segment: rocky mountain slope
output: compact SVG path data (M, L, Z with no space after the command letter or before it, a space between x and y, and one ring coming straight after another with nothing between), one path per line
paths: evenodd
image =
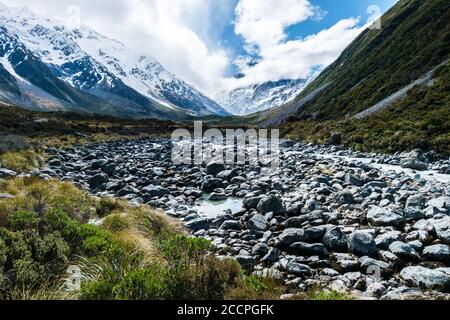
M293 101L273 111L263 113L259 116L263 124L267 126L280 124L293 116L299 120L306 119L329 120L342 118L355 115L373 106L427 75L432 70L450 58L450 2L443 0L430 1L412 0L401 0L381 18L382 29L367 29L344 51L340 57L315 80ZM434 81L427 81L424 85L431 85Z
M219 92L214 98L219 103L229 112L236 115L245 115L274 108L287 103L298 95L306 86L309 81L301 79L303 80L286 80L272 81L261 84L252 85L238 88L228 91Z
M226 111L213 101L188 84L168 72L158 61L144 54L134 52L121 43L106 37L85 26L75 29L68 29L63 22L38 15L25 8L9 8L0 4L1 31L0 37L2 73L0 98L24 106L51 110L60 109L66 110L83 108L93 112L132 117L145 117L174 118L192 116L227 115ZM84 98L76 100L67 99L67 95L56 94L52 87L46 81L50 78L66 88L62 91L71 91ZM33 72L28 68L22 67L24 62L39 66L39 72Z

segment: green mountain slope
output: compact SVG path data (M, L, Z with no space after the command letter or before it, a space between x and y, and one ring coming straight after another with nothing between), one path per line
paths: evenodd
M378 30L367 29L349 46L335 62L331 65L299 96L292 102L277 109L259 115L261 122L264 126L277 125L285 121L290 117L299 120L311 119L320 120L340 119L347 116L352 116L375 105L423 76L450 58L450 1L446 0L401 0L382 17L382 28Z

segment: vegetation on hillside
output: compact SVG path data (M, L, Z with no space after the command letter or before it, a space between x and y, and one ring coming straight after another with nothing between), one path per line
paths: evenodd
M378 30L367 29L353 42L333 64L329 67L298 97L297 101L308 94L326 83L332 83L300 111L300 116L313 116L317 119L325 120L340 118L358 113L370 107L409 84L418 79L450 57L450 2L446 0L423 1L419 0L401 0L381 18L382 28Z
M410 150L418 148L425 150L435 150L446 156L450 156L450 62L435 71L433 84L429 86L418 86L412 89L405 98L401 99L385 110L364 119L345 118L341 120L319 121L295 121L287 124L284 133L289 137L317 143L328 143L332 134L337 131L342 134L344 144L359 150L366 151L393 152Z
M121 300L162 299L216 299L257 297L271 299L279 298L282 288L278 282L246 276L235 260L217 258L210 254L211 243L202 239L191 238L185 234L177 223L145 206L134 208L125 202L109 198L95 198L69 184L56 181L46 181L35 178L22 178L0 182L0 193L11 194L13 198L0 199L0 299L87 299L98 300L117 299ZM67 270L70 265L80 266L83 279L80 290L68 291L65 283L69 277ZM86 222L95 217L105 219L101 227Z

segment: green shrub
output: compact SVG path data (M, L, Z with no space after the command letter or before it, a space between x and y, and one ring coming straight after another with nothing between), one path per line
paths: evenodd
M16 212L10 216L10 220L11 228L14 230L18 231L26 229L36 229L38 225L39 220L39 216L35 212L27 211L18 211Z
M79 236L83 239L82 248L83 252L89 256L94 256L99 254L107 250L107 249L111 244L112 238L112 234L108 231L99 227L92 225L83 224L78 226Z
M210 241L200 238L194 238L183 235L176 235L158 242L158 247L160 252L167 262L170 268L174 269L185 268L194 263L197 267L202 263L205 256L212 248L212 245Z
M113 289L115 298L119 300L161 300L170 298L171 294L169 290L170 282L168 274L170 272L158 266L153 266L153 267L141 270L131 272L117 285Z

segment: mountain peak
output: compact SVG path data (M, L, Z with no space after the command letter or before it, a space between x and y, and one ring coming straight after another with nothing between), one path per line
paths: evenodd
M148 110L156 108L155 112L151 112L152 117L156 113L160 117L186 116L228 115L228 113L216 103L188 84L169 72L155 59L146 54L134 51L121 42L103 35L87 26L68 30L63 21L38 15L26 8L10 8L4 6L5 10L0 10L0 17L8 31L19 39L21 44L50 69L54 76L76 89L83 91L104 100L108 103L123 105L140 109L139 112L145 114Z

